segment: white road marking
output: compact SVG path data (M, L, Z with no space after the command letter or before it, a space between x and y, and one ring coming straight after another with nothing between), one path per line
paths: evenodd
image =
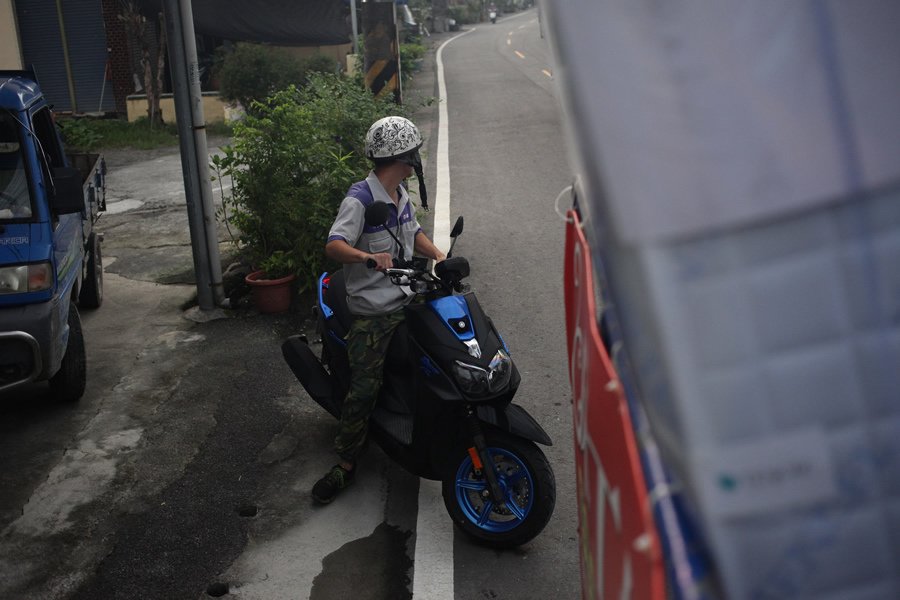
M433 243L445 253L450 248L450 216L449 212L450 188L448 124L447 93L442 56L444 48L451 42L477 29L473 28L446 40L439 48L436 54L437 75L438 79L439 114L436 166L436 186L434 206Z
M420 479L413 581L413 600L454 600L453 526L446 514L442 499L440 482ZM445 41L438 49L436 56L439 104L439 114L436 165L436 187L434 205L433 242L445 253L450 247L450 187L448 101L442 56L444 48L451 42L477 28L473 28Z
M453 527L444 507L441 491L441 482L422 479L420 481L413 583L413 600L454 600L454 591Z
M506 41L507 45L511 45L511 39L508 38Z
M521 59L525 59L525 55L521 52L517 50L513 52Z
M547 69L543 69L542 72L542 73L546 75L547 77L552 78L552 73L551 71Z

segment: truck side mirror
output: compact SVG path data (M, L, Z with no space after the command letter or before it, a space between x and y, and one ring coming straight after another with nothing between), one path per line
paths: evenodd
M50 202L51 207L56 214L71 214L83 211L85 207L84 199L83 184L81 173L77 168L65 167L58 167L53 169L53 182L54 192Z

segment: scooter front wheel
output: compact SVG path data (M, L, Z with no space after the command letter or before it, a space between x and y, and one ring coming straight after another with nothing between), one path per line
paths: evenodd
M537 536L547 524L554 509L556 495L554 474L543 452L533 443L498 430L486 431L487 449L492 463L483 465L483 469L493 468L502 494L501 502L491 498L487 481L482 470L477 469L468 451L462 451L442 482L443 499L447 510L457 527L476 541L495 548L508 548L522 545Z

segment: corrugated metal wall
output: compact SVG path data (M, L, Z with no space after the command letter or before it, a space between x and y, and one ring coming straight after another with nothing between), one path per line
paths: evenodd
M68 84L56 0L21 0L15 4L25 66L35 66L42 89L50 102L59 111L95 112L115 110L115 101L110 83L106 80L107 42L100 0L61 0L72 74L75 90L75 107L72 100Z

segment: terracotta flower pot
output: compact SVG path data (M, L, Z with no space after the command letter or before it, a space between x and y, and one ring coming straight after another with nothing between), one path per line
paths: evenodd
M269 314L285 312L290 308L292 283L296 277L292 275L277 279L266 279L266 274L262 270L252 272L245 277L245 281L251 288L254 303L260 313L265 313Z

